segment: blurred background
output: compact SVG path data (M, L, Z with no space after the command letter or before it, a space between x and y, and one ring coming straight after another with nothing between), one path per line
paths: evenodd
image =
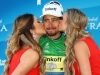
M7 58L6 57L5 52L7 44L7 41L9 37L12 33L12 29L13 23L16 17L25 13L31 13L35 15L40 21L42 19L40 18L39 18L42 13L42 9L44 5L45 4L50 1L52 0L0 0L0 49L1 47L0 52L0 75L2 74L4 67L4 63ZM95 41L99 47L100 49L100 32L99 34L100 30L100 0L54 0L60 2L62 4L64 12L67 10L65 9L72 8L77 8L84 12L87 15L88 19L89 22L87 28L86 26L86 31L89 31L92 35L92 37Z

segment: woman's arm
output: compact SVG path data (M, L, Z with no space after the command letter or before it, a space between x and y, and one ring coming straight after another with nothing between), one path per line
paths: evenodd
M78 41L75 45L74 47L75 53L76 58L78 62L80 73L81 71L81 75L92 75L91 72L91 68L89 60L90 54L89 48L88 48L87 44L83 41Z
M21 56L19 65L17 67L11 75L25 75L27 73L38 64L39 56L37 52L31 49L29 50L28 50Z

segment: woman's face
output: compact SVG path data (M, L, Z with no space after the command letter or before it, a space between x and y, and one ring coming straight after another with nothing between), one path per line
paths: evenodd
M67 25L67 13L64 13L63 18L62 22L61 20L61 25L59 25L59 31L66 31Z
M44 27L42 23L43 22L40 22L34 15L34 23L33 23L35 28L34 31L35 34L40 35L46 34Z

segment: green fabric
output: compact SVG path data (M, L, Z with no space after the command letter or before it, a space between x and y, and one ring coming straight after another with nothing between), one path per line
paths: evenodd
M39 41L40 46L43 48L43 55L48 58L48 56L54 57L55 56L65 56L63 57L67 56L65 54L66 47L64 42L66 38L66 36L63 32L61 36L59 39L53 40L51 39L47 36L42 36ZM60 72L56 72L57 74L58 75L59 75ZM55 61L53 63L57 65ZM51 71L49 72L45 72L47 73L51 73ZM73 75L71 71L70 75ZM51 63L53 60L52 58L52 61L50 60ZM54 72L52 71L52 73L56 73ZM45 64L48 65L48 63ZM64 75L64 73L62 74Z
M61 37L59 39L53 40L49 38L48 37L48 36L43 37L45 36L43 36L40 38L39 43L43 49L43 55L46 56L65 56L65 51L66 47L64 43L64 41L66 37L64 33L62 33Z

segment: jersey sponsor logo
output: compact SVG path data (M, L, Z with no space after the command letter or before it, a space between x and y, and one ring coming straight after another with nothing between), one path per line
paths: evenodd
M56 49L57 52L64 52L65 54L65 50L61 49Z
M51 62L49 63L48 63L46 67L48 67L46 68L50 70L50 71L57 68L57 65L55 63Z
M63 66L63 62L65 58L65 56L44 56L44 57L46 61L46 72L64 72Z
M49 48L49 43L46 43L45 48Z
M61 62L62 58L63 57L53 57L55 56L51 57L52 56L48 57L43 57L47 60L45 61L52 61L57 62Z
M47 50L43 50L44 53L49 53L51 52Z

